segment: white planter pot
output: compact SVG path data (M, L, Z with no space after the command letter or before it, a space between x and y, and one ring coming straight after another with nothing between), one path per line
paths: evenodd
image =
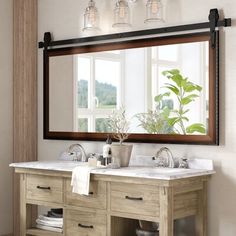
M119 145L121 144L112 144L111 147L112 157L118 159L121 167L128 167L131 156L132 150L133 149L133 145L125 144Z

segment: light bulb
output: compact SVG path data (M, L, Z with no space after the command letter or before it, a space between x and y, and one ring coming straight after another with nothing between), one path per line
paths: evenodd
M93 0L90 0L88 6L85 11L84 18L84 26L83 31L92 30L99 30L99 14L97 9Z
M157 14L158 10L158 2L156 1L155 0L152 4L152 5L151 9L153 14Z

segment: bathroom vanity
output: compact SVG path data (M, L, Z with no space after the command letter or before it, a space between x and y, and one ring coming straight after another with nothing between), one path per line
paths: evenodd
M138 226L138 220L143 220L156 222L160 222L160 236L173 236L173 220L195 215L196 217L196 236L207 236L207 183L210 176L215 171L182 169L164 169L152 167L132 167L117 169L99 169L93 170L91 175L90 196L82 196L77 194L73 194L70 183L73 168L77 165L82 165L82 163L68 162L32 162L30 163L20 163L10 165L15 168L15 172L20 174L20 196L21 200L20 213L21 236L29 235L66 236L135 236L135 230ZM35 220L30 213L31 209L34 205L39 206L44 206L52 208L63 208L64 225L63 234L35 229Z

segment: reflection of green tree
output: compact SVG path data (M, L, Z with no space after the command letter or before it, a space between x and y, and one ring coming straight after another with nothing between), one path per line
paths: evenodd
M79 118L78 121L78 131L81 132L88 132L88 119L86 118Z
M96 82L96 93L95 95L99 101L98 108L113 108L116 106L117 90L115 86L105 83L101 83L97 81ZM79 80L78 83L78 104L79 108L88 108L88 81L84 80Z
M78 83L78 107L81 108L88 108L88 82L85 80L79 80Z
M104 118L97 118L96 121L96 132L104 132L108 133L112 131L111 130L109 126L108 125L108 119Z

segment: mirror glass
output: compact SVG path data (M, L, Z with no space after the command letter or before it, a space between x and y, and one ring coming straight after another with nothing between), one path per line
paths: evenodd
M115 110L124 109L127 117L130 122L130 141L140 141L155 142L159 139L163 142L179 143L183 142L210 143L216 143L217 129L217 110L218 104L216 91L217 81L216 73L217 69L216 56L216 49L211 48L209 34L186 35L188 36L162 38L131 41L120 43L96 45L75 48L53 49L47 51L45 59L45 97L45 130L46 136L51 134L55 138L63 139L104 140L107 134L111 132L108 122L110 116Z

